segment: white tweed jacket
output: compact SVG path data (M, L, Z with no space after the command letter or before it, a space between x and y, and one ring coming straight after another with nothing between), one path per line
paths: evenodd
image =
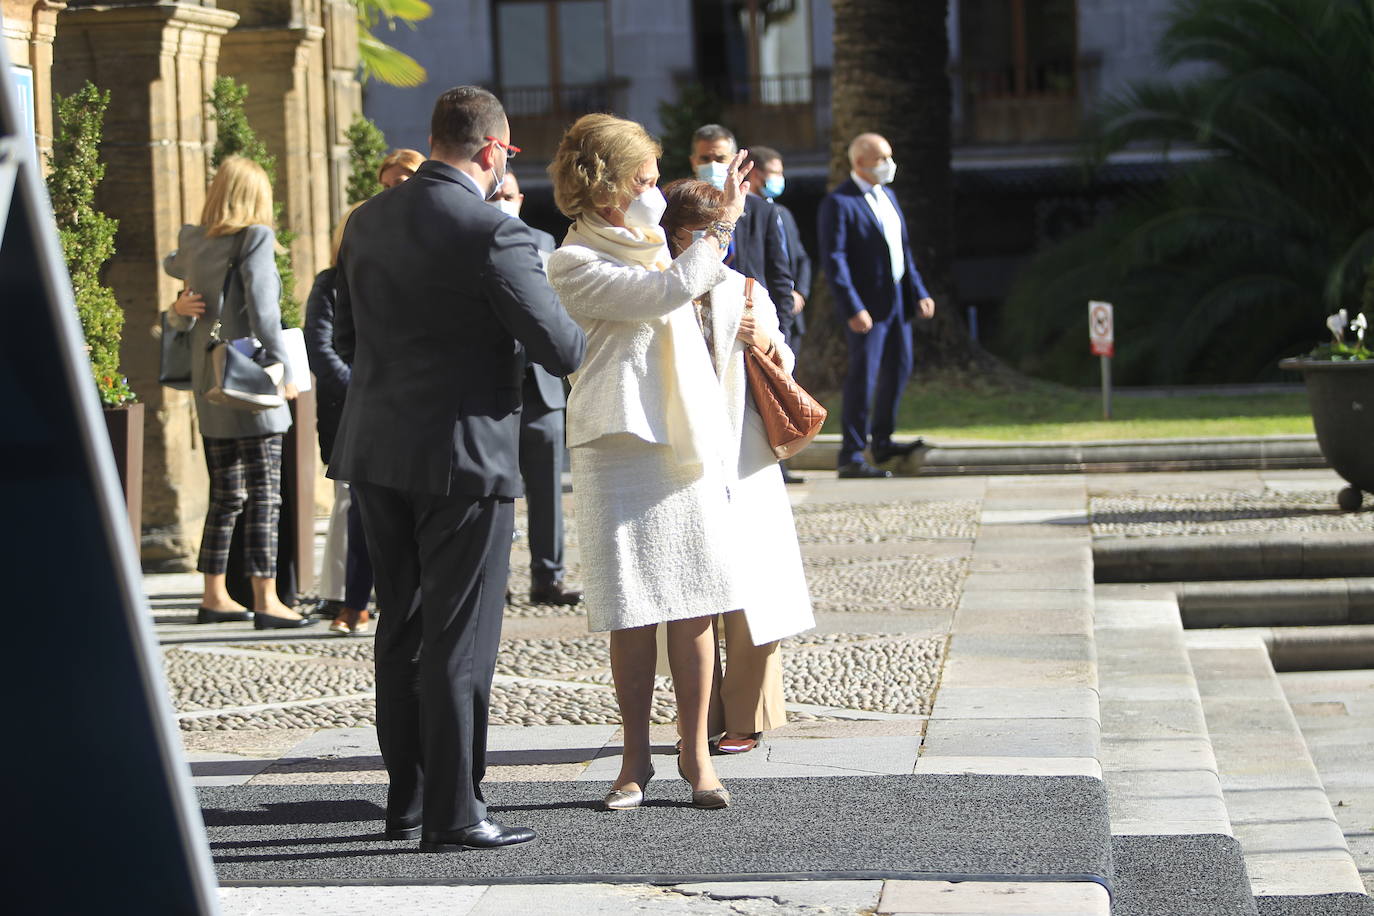
M587 356L573 377L566 415L567 446L584 445L609 434L627 433L653 443L672 446L680 464L699 463L707 456L721 453L725 431L718 398L689 396L720 385L703 348L692 301L731 276L713 242L698 240L661 272L626 263L584 245L566 244L549 257L548 278L568 312L587 334Z

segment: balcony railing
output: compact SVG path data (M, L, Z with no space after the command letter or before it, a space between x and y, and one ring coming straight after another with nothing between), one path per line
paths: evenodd
M749 79L721 78L704 82L706 89L719 97L724 103L723 121L737 133L744 144L756 143L774 147L785 153L822 150L827 147L831 121L831 87L829 71L815 71L810 73L787 74Z
M623 79L590 84L533 87L525 86L502 87L496 92L505 109L510 123L512 142L521 148L529 158L546 160L552 157L565 130L579 117L586 113L625 110L625 90L629 82Z
M956 67L953 72L956 98L956 135L963 143L1016 144L1073 140L1078 138L1085 101L1094 98L1100 61L1095 58L1084 57L1076 60L1035 63L1022 68L1010 67L987 69Z

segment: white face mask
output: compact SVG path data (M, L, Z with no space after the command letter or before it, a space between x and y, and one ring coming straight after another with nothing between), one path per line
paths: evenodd
M517 200L502 199L491 201L491 203L508 215L514 218L519 218L521 203Z
M719 190L724 190L728 169L728 164L720 162L707 162L696 166L695 173L697 178L712 185Z
M877 184L882 185L890 184L895 179L896 169L896 164L894 159L890 157L880 160L873 169Z
M633 228L648 229L657 228L666 208L666 199L656 186L647 189L637 197L623 210L625 226Z

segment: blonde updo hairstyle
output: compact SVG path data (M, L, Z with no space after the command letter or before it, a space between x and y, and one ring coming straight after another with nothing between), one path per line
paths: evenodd
M582 214L618 204L621 199L634 196L634 180L643 161L663 155L661 145L638 123L606 114L588 114L578 119L566 132L548 168L558 209L567 217L575 219Z

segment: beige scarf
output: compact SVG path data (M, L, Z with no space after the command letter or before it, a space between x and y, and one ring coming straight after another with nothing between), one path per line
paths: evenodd
M667 439L679 464L702 464L707 455L718 456L725 432L723 415L718 400L710 395L719 390L719 381L703 343L694 308L690 301L659 319L665 329L658 335L669 377L663 379ZM585 213L576 220L568 231L564 244L585 246L616 262L649 270L665 271L672 262L662 231L613 226L595 213Z

